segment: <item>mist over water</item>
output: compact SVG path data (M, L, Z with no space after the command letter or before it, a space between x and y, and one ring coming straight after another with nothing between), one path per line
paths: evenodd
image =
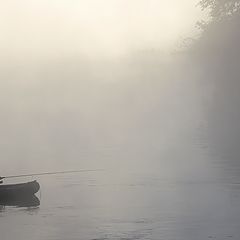
M139 56L116 61L97 62L71 61L29 66L27 71L23 68L1 73L9 78L9 82L1 82L2 126L2 145L1 156L4 175L46 171L100 168L105 171L50 177L37 177L41 185L41 206L37 209L18 209L6 207L1 213L1 230L4 240L13 239L17 236L21 239L150 239L168 238L185 239L205 239L209 237L234 235L235 239L239 236L236 228L231 224L227 224L222 217L238 219L237 211L232 215L232 201L237 208L237 192L228 185L222 185L224 177L220 166L216 165L214 157L209 150L205 105L206 97L198 80L202 76L194 69L190 69L191 64L187 58L163 60L160 55L143 57ZM229 200L230 214L224 210ZM221 191L231 191L232 198ZM21 181L32 180L24 177ZM16 227L12 231L12 223ZM230 184L226 179L225 184Z
M12 165L14 161L18 166L17 171L32 172L48 169L69 169L90 167L99 168L120 168L124 171L133 171L137 165L138 171L159 167L159 161L171 152L172 147L179 151L179 142L182 138L190 142L194 130L204 119L201 111L202 105L195 81L190 77L191 73L185 74L182 68L188 68L188 63L182 61L175 65L169 66L169 62L161 60L161 56L140 58L138 60L129 58L117 61L95 62L68 62L50 63L45 66L33 66L28 69L20 68L7 74L9 81L1 83L1 95L3 108L2 115L2 134L4 140L1 155L5 168L5 174L12 172Z
M40 207L22 207L0 206L0 240L20 239L47 240L82 239L94 240L173 239L180 240L227 239L239 239L240 206L239 177L240 172L238 143L239 137L238 122L240 114L238 108L239 98L238 94L239 84L238 59L239 13L230 18L215 21L214 6L207 7L212 20L199 33L194 28L195 22L203 16L195 1L174 1L170 3L163 1L108 1L104 4L96 0L88 1L54 2L44 1L34 3L26 0L20 4L16 1L1 4L0 28L2 35L0 39L0 48L2 55L0 59L0 142L1 176L42 172L87 169L104 169L100 171L36 177L42 188L37 196L40 200ZM196 32L201 36L183 51L176 47L181 39L194 36ZM3 183L31 181L32 177L7 180Z

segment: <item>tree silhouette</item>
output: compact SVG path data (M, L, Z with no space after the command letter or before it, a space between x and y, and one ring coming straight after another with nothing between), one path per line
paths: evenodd
M202 10L210 9L210 16L212 19L213 20L220 20L226 17L232 16L240 10L240 0L202 0L198 3Z
M202 20L197 22L197 26L202 32L196 44L198 47L202 47L214 49L219 52L220 49L223 52L232 50L236 51L239 44L235 44L240 38L240 30L239 26L240 22L240 0L200 0L199 5L203 11L208 11L209 15L209 19L206 21Z
M201 81L214 88L214 95L211 95L211 101L206 109L209 131L209 138L217 153L221 155L232 163L239 162L240 156L240 150L239 146L240 136L240 130L239 126L240 118L240 110L239 105L240 101L240 97L239 93L240 89L240 69L239 65L240 59L240 50L239 46L240 38L240 0L200 0L199 5L203 11L208 11L209 15L208 21L201 21L196 24L201 30L200 36L195 42L192 48L195 58L198 64L206 75Z

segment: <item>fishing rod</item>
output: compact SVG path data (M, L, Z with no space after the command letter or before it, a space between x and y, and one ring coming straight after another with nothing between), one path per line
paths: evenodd
M48 175L65 174L72 173L89 172L102 171L105 169L93 169L87 170L89 169L85 169L81 170L77 170L65 171L49 172L34 173L30 174L14 175L12 175L0 177L0 181L1 179L16 178L32 176L39 176Z

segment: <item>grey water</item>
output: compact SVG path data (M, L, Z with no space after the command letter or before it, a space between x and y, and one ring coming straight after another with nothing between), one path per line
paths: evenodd
M103 82L87 85L73 80L68 83L61 81L55 89L55 82L36 82L14 89L14 98L6 94L0 97L12 103L13 108L4 109L6 118L2 119L5 144L1 152L5 174L13 173L13 159L19 159L14 173L33 172L47 170L67 170L85 168L103 168L104 171L75 174L36 177L42 188L37 195L40 200L40 206L23 208L2 206L0 213L0 240L7 240L67 240L134 240L139 239L148 240L167 240L240 239L240 166L227 161L215 152L208 138L208 127L206 114L204 110L204 98L202 88L188 75L187 79L175 72L162 81L162 75L153 71L144 70L138 74L131 72L126 75L102 74ZM131 79L127 82L110 82L110 78ZM22 178L21 182L30 181L32 178ZM9 84L4 89L12 89ZM11 116L9 122L6 116ZM23 111L22 116L18 111Z
M206 155L195 149L192 154L192 160L196 166L196 169L189 169L181 164L178 165L178 177L168 169L159 170L162 174L154 172L140 172L136 170L128 173L122 178L118 172L87 173L80 175L75 175L37 178L41 185L41 191L38 195L41 202L40 207L26 208L6 207L1 209L0 216L1 239L5 240L16 239L91 239L176 239L182 240L191 239L239 239L240 235L239 227L240 217L240 184L221 174L221 169L225 166L220 166L206 160ZM182 155L177 161L184 161Z

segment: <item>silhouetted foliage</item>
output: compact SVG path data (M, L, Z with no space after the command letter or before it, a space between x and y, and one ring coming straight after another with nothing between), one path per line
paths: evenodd
M206 21L203 20L196 23L197 27L202 30L202 32L199 39L194 47L194 48L204 52L206 50L210 53L215 53L219 58L219 54L224 53L224 56L229 53L230 55L234 52L238 51L238 42L240 38L240 30L239 26L240 22L240 0L201 0L198 5L203 9L201 10L209 11L209 19Z
M209 133L209 137L215 148L225 159L239 161L240 155L239 145L240 137L240 130L239 126L240 118L240 112L239 107L240 99L239 95L240 87L240 50L239 46L240 38L240 0L200 0L199 5L203 11L208 11L210 18L206 21L201 21L197 23L197 27L202 30L200 36L194 43L191 48L195 54L199 65L205 73L205 78L201 81L211 86L215 91L211 93L211 101L206 110L208 118Z
M227 16L231 16L238 12L240 8L240 0L201 0L199 3L199 4L203 11L204 10L209 9L210 11L210 16L215 20L219 20Z

